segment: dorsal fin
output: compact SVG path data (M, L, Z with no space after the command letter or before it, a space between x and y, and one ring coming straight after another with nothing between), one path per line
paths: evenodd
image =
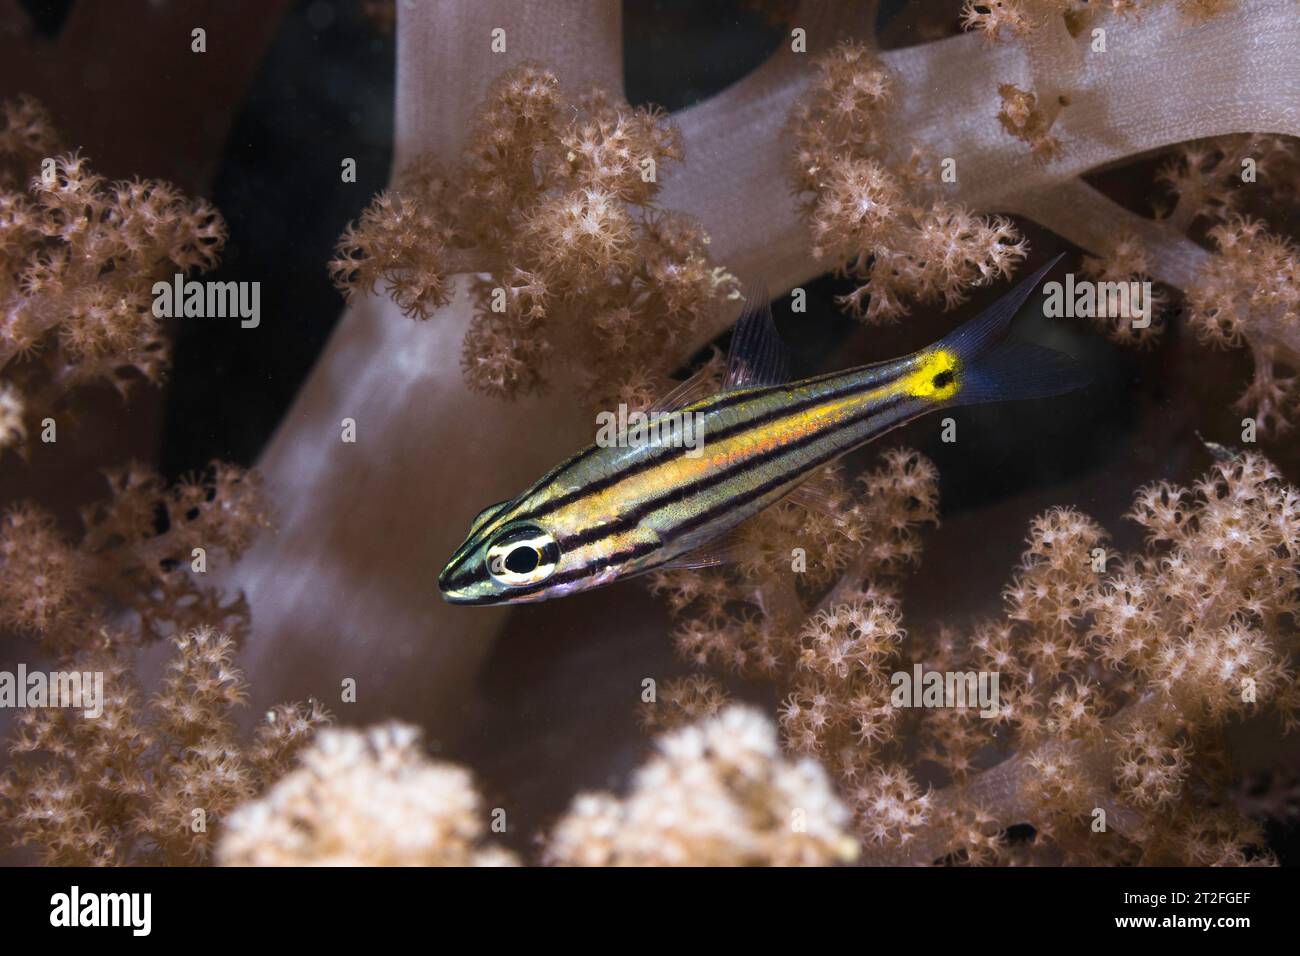
M715 348L713 356L688 378L675 386L645 409L645 413L652 417L656 415L675 411L715 394L718 390L719 368L719 354Z
M765 286L755 284L746 287L745 295L746 305L733 331L726 375L721 390L727 391L750 387L785 383L788 379L788 355L773 320L768 293Z

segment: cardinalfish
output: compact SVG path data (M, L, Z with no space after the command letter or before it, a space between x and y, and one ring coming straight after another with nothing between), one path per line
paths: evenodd
M648 411L649 416L686 413L703 425L702 452L658 442L610 448L596 443L564 461L515 498L486 507L472 522L467 535L438 578L445 600L464 605L492 605L541 601L589 589L656 569L711 566L727 561L729 531L793 492L822 467L891 430L928 413L960 406L1059 395L1087 384L1087 374L1068 356L1032 343L1007 341L1011 319L1056 259L975 318L931 346L898 359L791 382L787 381L785 355L766 300L751 300L735 328L722 389L699 398L706 374L686 381Z

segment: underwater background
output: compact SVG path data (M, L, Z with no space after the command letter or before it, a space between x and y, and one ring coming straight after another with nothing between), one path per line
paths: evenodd
M0 496L6 509L36 501L64 549L95 551L76 579L97 581L120 548L146 553L140 567L89 593L100 609L68 618L69 634L123 627L154 613L157 631L70 647L18 612L3 615L0 671L106 653L138 683L139 749L106 759L115 784L77 782L79 816L61 830L30 823L35 799L62 806L39 769L82 746L103 755L72 728L63 747L2 709L5 825L17 842L5 862L211 862L226 818L291 775L328 713L335 729L405 721L423 736L356 743L316 759L317 787L354 773L356 790L410 801L384 760L469 770L474 834L418 837L460 847L445 862L470 863L488 846L526 862L672 862L601 849L567 813L618 814L607 806L575 811L575 794L600 791L633 802L656 735L689 722L645 716L644 687L706 674L708 689L678 690L692 719L746 702L797 741L782 713L803 666L792 656L778 678L693 652L677 635L683 608L643 580L511 610L443 609L434 580L479 507L520 488L582 444L593 393L582 371L601 355L557 337L544 388L461 404L454 378L421 379L424 348L460 367L461 337L439 330L436 307L424 322L372 308L368 329L329 352L350 300L329 270L342 236L413 157L400 128L440 122L401 98L420 47L398 52L404 12L381 2L318 0L194 4L178 17L168 3L124 3L90 26L81 1L11 3L2 44L25 54L0 57L3 96L39 99L64 141L109 180L155 177L209 201L227 225L218 260L203 280L261 283L261 326L245 332L234 320L182 319L170 322L171 368L121 396L102 382L87 383L57 443L0 451ZM1144 530L1126 518L1138 489L1159 481L1189 487L1241 450L1268 458L1281 485L1300 481L1300 447L1289 429L1244 444L1240 398L1261 358L1258 348L1214 348L1197 338L1182 290L1162 281L1161 334L1135 349L1085 319L1049 319L1030 309L1017 323L1018 334L1072 354L1094 377L1088 389L1055 399L953 410L958 442L944 442L937 417L919 420L848 456L844 475L870 473L889 449L915 449L937 473L937 522L917 523L918 562L887 573L914 659L937 660L945 638L1003 614L1035 516L1064 505L1094 519L1115 554L1145 552ZM1140 809L1186 828L1152 835L1139 826L1122 848L1090 851L1060 797L1044 819L983 819L981 806L933 806L981 835L937 844L943 862L1296 862L1298 748L1282 728L1295 698L1295 592L1291 607L1266 622L1285 638L1264 688L1285 700L1284 713L1236 711L1197 730L1157 723L1172 738L1146 756L1169 773L1171 790ZM626 103L678 113L729 89L790 45L793 3L629 1L621 4L621 56ZM773 282L773 309L797 378L903 355L935 341L1009 290L1009 280L967 284L959 303L921 302L895 323L856 320L838 300L864 284L827 257L820 274L802 281L807 311L793 312L785 275L734 276ZM253 470L280 429L280 466L303 480L267 487L262 536L290 530L273 556L232 535L231 555L254 548L243 577L215 569L224 600L249 593L247 618L172 582L178 559L141 545L150 534L165 536L225 493L212 461ZM998 760L948 727L903 746L880 766L909 767L910 781L883 780L876 797L912 807L878 830L867 799L836 827L862 840L862 853L822 833L779 851L748 835L743 862L902 862L882 848L914 824L918 795L953 784L952 754L969 747L975 773ZM1275 124L1220 130L1210 121L1190 156L1183 141L1129 147L1074 179L1142 218L1177 201L1166 171L1179 162L1199 190L1216 135L1286 133ZM360 394L391 388L411 419L452 421L439 448L403 423L363 435L353 459L329 459L339 475L310 474L321 460L296 450L304 422L338 431L335 419L298 404L313 377L321 394L340 394L344 376ZM822 19L856 37L879 54L962 35L962 3L840 4ZM1189 241L1213 250L1212 227L1240 210L1283 239L1300 229L1294 132L1274 147L1288 182L1265 198L1241 183L1214 187L1235 198L1185 225ZM1295 15L1295 5L1241 2L1178 24L1161 7L1118 15L1097 4L1066 4L1073 18L1097 16L1118 40L1145 27L1194 36L1226 20ZM135 523L111 517L85 538L86 513L107 491L102 470L131 462L157 471ZM391 496L386 525L361 538L346 521L327 527L311 515L313 481L336 481L340 496L321 512ZM1012 208L1004 211L1029 248L1016 279L1064 251L1062 269L1080 273L1081 247ZM683 360L661 371L679 379L728 345L727 324L713 317L673 343ZM242 828L225 851L227 862L308 862L311 851L267 851L281 836ZM204 701L220 718L178 716L174 704L240 667L242 689ZM862 778L833 756L818 799L849 801ZM229 647L175 642L197 624L195 605L234 635ZM548 20L578 36L582 5L529 4L528 24ZM304 700L263 753L253 743L269 707ZM334 860L385 863L401 851L346 847L355 826L335 834ZM725 851L689 852L721 836L685 827L683 862L732 862ZM38 574L20 562L21 530L9 526L0 558L7 579ZM211 791L212 829L197 846L187 823L204 786ZM319 591L266 571L300 561L320 568ZM154 51L187 41L192 23L208 27L205 58ZM185 612L144 610L121 593L134 585L149 591L148 609L184 590ZM386 542L419 534L423 567L385 555ZM756 126L793 154L799 137L785 116ZM790 180L734 187L746 196L798 196ZM400 833L422 832L401 815L447 813L431 796L399 811ZM525 449L485 474L480 442ZM463 801L469 783L424 780L421 792ZM207 490L164 506L168 488L196 474ZM1024 142L953 104L954 125L984 124L1018 150ZM923 96L929 76L899 75L899 98ZM518 62L511 59L461 93L476 108L488 81ZM839 36L811 37L808 58L829 55ZM321 633L319 618L357 609L335 633ZM1063 107L1102 115L1114 105L1079 98ZM458 632L452 616L481 614L492 621ZM223 737L207 751L201 724L215 720ZM355 158L355 182L340 183L340 157ZM800 747L768 753L765 761L796 761ZM364 350L384 351L389 365L367 367ZM669 767L664 792L690 791ZM491 808L506 808L505 832L491 828ZM214 781L225 772L240 778L228 794ZM393 561L410 582L390 589ZM1279 348L1278 376L1295 373ZM666 191L678 166L662 164ZM726 311L724 296L698 308ZM1182 56L1205 59L1192 40ZM961 74L956 56L938 66Z

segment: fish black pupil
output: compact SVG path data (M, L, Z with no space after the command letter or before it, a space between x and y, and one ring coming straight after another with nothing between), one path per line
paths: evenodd
M504 563L507 570L516 574L526 574L535 570L540 562L540 555L535 548L528 546L521 546L513 549L507 554Z
M951 384L954 380L954 373L950 370L944 370L933 377L933 387L941 389Z

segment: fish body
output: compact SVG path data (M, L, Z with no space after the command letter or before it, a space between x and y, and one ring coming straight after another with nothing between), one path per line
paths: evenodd
M532 602L556 597L680 562L689 567L691 556L790 493L820 468L894 428L930 412L958 405L1059 394L1085 383L1077 366L1066 356L1032 344L1003 342L1011 317L1047 269L1043 269L980 316L931 347L901 358L790 383L779 381L783 358L766 303L745 312L734 335L727 383L721 392L673 410L702 425L703 444L697 452L665 443L643 443L620 447L590 446L553 469L516 498L484 509L438 579L441 592L450 603L476 605Z

